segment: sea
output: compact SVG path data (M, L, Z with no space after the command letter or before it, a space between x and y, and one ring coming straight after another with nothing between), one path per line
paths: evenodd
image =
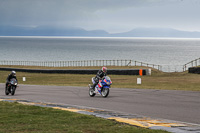
M200 38L130 38L122 37L124 38L116 37L30 37L26 36L20 37L10 37L0 36L0 61L8 60L9 61L71 61L94 60L130 60L143 62L158 65L160 65L164 68L163 71L181 71L184 64L189 62L200 57Z

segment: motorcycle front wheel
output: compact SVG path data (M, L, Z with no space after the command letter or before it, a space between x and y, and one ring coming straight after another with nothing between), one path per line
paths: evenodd
M102 88L102 92L101 93L103 97L107 97L109 94L109 88Z
M5 90L5 94L8 95L9 95L8 87L6 87Z
M15 93L16 86L15 88L15 86L11 86L11 95L14 95Z

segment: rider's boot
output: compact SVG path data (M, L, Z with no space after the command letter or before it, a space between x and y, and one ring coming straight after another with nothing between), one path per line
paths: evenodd
M91 90L92 88L94 92L95 90L95 86L97 85L94 84L90 86Z

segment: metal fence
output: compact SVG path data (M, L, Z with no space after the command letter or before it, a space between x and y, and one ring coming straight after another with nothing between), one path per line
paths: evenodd
M188 70L189 67L193 67L200 66L200 58L198 58L181 66L181 65L176 66L164 65L158 65L141 62L132 60L91 60L73 61L9 61L3 60L5 61L0 61L0 65L4 65L13 66L15 65L20 66L33 66L52 67L78 67L97 66L142 66L149 67L160 70L160 71L169 72L179 72Z
M81 61L0 61L0 65L10 65L29 66L36 66L53 67L77 67L94 66L142 66L151 67L160 70L162 70L162 67L159 65L151 64L137 61L129 60L85 60Z
M190 67L195 67L200 66L200 58L193 60L192 61L187 63L183 65L183 71L189 70L187 69Z

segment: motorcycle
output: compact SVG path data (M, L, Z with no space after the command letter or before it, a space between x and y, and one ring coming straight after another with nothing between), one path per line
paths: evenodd
M18 84L17 80L14 78L12 78L6 87L5 92L6 95L9 95L10 92L12 96L13 95L14 95Z
M109 93L110 90L109 89L112 83L111 79L109 78L111 77L106 76L101 80L99 80L99 83L95 86L95 90L92 89L90 83L89 86L89 96L92 97L93 97L97 94L101 95L101 96L106 97L110 94ZM93 76L92 80L93 84L95 83L94 78Z

